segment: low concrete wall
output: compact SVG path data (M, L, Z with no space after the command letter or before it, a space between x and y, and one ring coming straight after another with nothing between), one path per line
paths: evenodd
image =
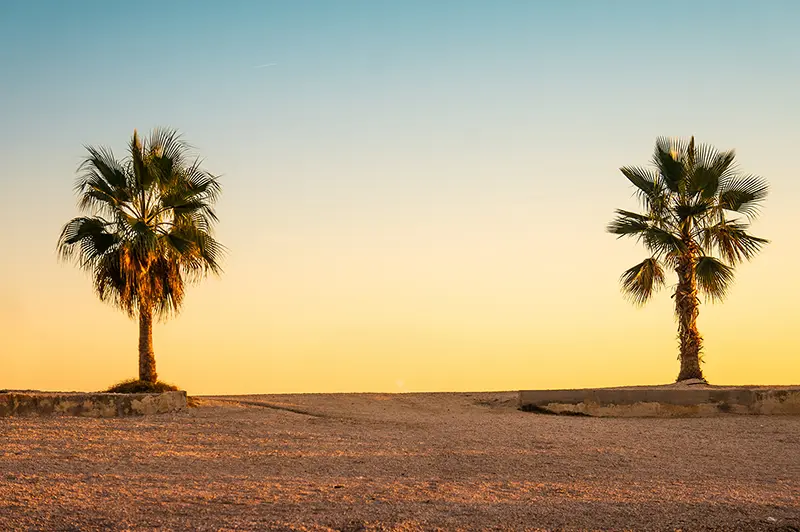
M9 416L35 416L55 414L102 418L156 414L179 411L187 407L187 396L185 391L174 391L157 394L81 393L65 393L9 391L0 394L0 417Z
M739 387L666 385L649 387L519 391L519 404L521 409L547 413L584 415L604 417L702 417L729 414L800 415L800 386L770 387L743 386Z

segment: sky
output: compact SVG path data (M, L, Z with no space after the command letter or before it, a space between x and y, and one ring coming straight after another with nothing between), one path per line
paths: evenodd
M792 1L478 1L206 1L139 2L5 0L0 6L0 389L97 390L137 374L137 323L95 296L88 274L58 260L55 249L62 225L79 213L72 187L87 144L110 146L121 158L132 133L162 126L177 128L223 184L216 237L228 248L223 275L190 287L181 314L155 327L154 342L159 377L196 394L517 390L667 383L678 375L677 342L669 287L641 309L620 294L618 275L647 256L645 250L604 232L616 208L635 209L637 202L619 166L649 164L656 136L695 137L720 149L735 149L742 171L762 176L771 184L771 194L751 231L772 241L755 260L740 266L727 302L701 305L699 328L705 339L704 373L715 384L800 384L800 241L795 230L800 189L795 152L800 141L800 3Z

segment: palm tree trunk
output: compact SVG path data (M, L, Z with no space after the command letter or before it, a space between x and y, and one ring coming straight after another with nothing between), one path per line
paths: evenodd
M152 339L152 326L153 320L152 309L148 307L139 307L139 380L155 383L157 381L157 377L154 353Z
M695 254L691 252L680 258L676 269L678 276L678 283L675 294L676 306L675 310L678 321L678 335L680 342L680 371L676 381L690 379L703 379L702 371L700 367L700 352L702 348L702 338L697 328L697 319L699 312L699 303L695 270Z

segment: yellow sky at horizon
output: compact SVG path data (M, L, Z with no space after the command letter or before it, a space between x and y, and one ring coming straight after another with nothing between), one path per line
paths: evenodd
M677 342L669 292L664 291L642 309L629 304L618 291L617 278L622 270L640 259L642 249L597 230L577 246L563 235L535 236L534 216L516 215L495 219L496 227L477 230L474 239L463 237L464 229L432 224L425 239L366 228L355 235L347 233L271 242L267 258L243 261L233 249L224 275L191 287L182 314L156 327L154 341L160 378L198 394L325 392L474 391L512 389L591 387L671 382L677 372ZM56 263L51 251L46 271L54 277L0 312L5 328L3 352L18 354L7 361L2 386L8 388L95 390L136 374L137 323L95 297L88 276L70 265ZM799 341L790 323L768 318L773 312L796 316L797 306L791 296L800 287L791 274L781 288L779 279L792 271L788 262L776 267L774 255L786 255L787 242L772 243L759 258L740 267L728 302L702 305L699 323L706 347L705 373L713 384L797 384ZM538 239L539 246L521 247L527 239ZM505 238L491 238L494 230L505 229ZM614 260L596 261L606 252ZM37 304L57 292L48 305ZM551 253L540 258L541 248ZM13 331L29 331L18 337Z

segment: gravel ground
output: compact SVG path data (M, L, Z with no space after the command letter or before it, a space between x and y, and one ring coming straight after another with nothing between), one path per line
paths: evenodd
M443 530L472 529L800 530L800 417L730 416L700 419L621 419L550 416L517 411L515 393L281 395L201 398L200 406L181 413L128 419L38 418L0 418L0 530Z

